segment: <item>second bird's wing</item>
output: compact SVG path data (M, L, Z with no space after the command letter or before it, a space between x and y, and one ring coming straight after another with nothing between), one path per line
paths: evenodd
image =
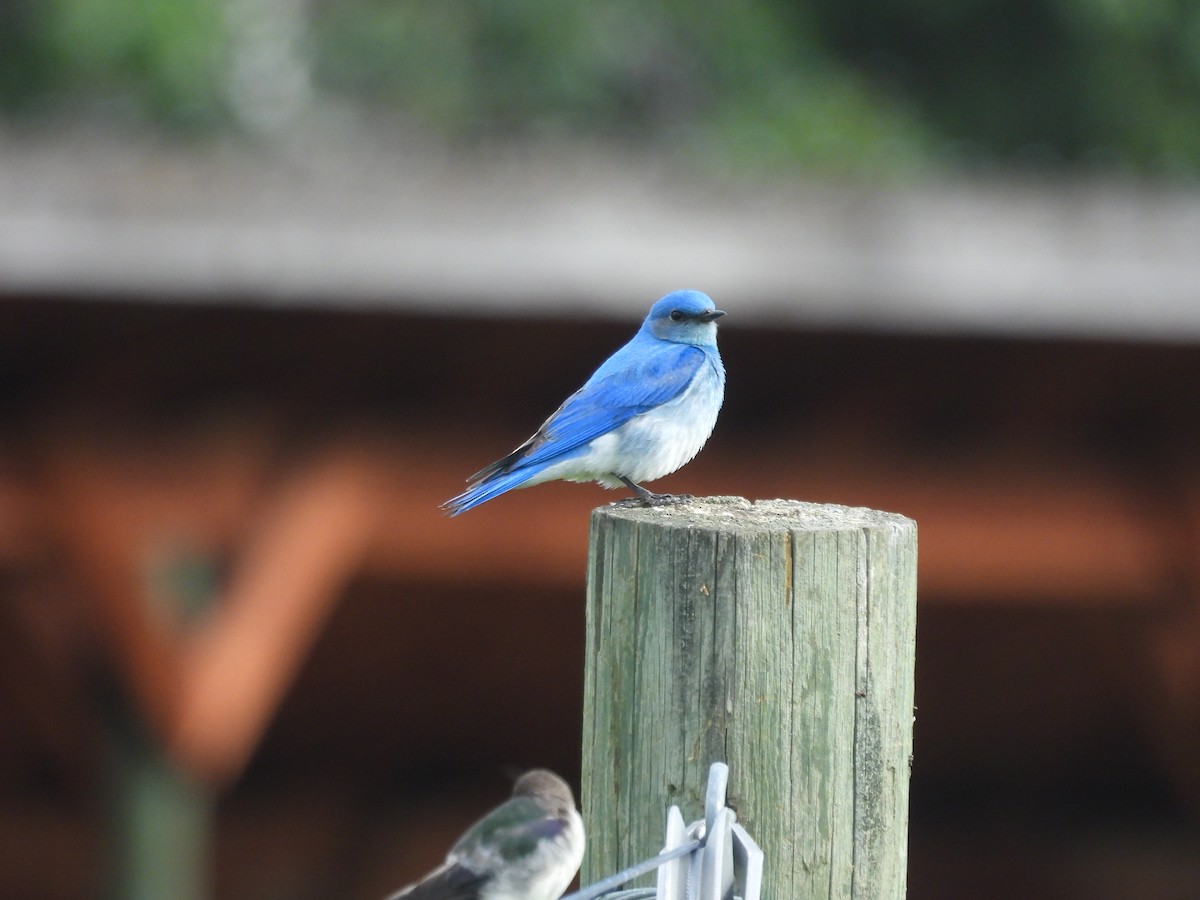
M549 462L578 449L596 438L617 428L638 415L672 400L685 390L706 360L704 351L692 345L657 342L649 347L632 341L607 360L583 386L566 400L525 443L508 455L472 475L467 481L479 482L496 475Z
M518 797L509 800L471 827L453 847L448 857L448 862L493 877L501 875L506 871L513 873L526 869L544 857L539 851L544 843L549 844L559 841L570 826L565 819L547 813L537 801L530 797Z
M390 896L387 900L478 900L482 888L487 884L488 874L473 871L465 866L453 863L448 863L432 873L420 882Z
M483 888L496 877L522 870L538 858L538 849L542 841L554 841L569 827L566 821L546 814L536 800L530 797L518 797L509 800L472 825L453 846L444 865L417 884L392 896L388 900L476 900Z

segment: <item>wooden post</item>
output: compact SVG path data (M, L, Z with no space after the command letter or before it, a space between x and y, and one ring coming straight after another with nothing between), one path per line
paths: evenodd
M905 896L909 774L912 745L915 626L916 527L912 519L873 510L775 500L752 503L739 498L708 498L672 508L598 508L592 515L588 587L582 797L588 840L584 885L657 852L662 844L665 809L678 803L687 819L701 818L709 763L722 760L730 765L729 804L765 853L764 900L889 899Z

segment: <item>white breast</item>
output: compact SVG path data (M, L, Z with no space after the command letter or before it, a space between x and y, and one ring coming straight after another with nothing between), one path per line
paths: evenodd
M614 431L593 440L586 452L548 467L521 486L528 487L554 480L595 481L609 488L622 487L614 472L638 483L655 480L673 472L694 458L712 433L723 400L724 382L723 372L713 365L706 364L682 393L671 401L633 418Z
M672 401L634 418L620 428L619 466L614 470L635 482L652 481L675 471L695 457L711 435L723 400L723 381L712 367L706 365L683 393Z
M480 895L481 900L558 900L578 871L583 857L585 840L582 821L578 813L572 809L569 815L572 825L552 841L545 841L527 864L512 872L501 870L493 880L485 886Z

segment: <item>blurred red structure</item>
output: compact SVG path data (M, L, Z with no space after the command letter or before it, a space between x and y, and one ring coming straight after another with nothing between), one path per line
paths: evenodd
M587 514L612 496L593 486L551 485L512 494L452 521L436 509L469 473L522 438L627 330L614 324L30 301L0 306L6 400L0 421L0 556L8 621L0 633L0 704L11 727L0 740L0 790L21 802L0 804L0 834L24 833L79 850L78 816L44 813L64 802L90 809L98 771L97 672L113 678L169 757L244 809L270 783L351 785L296 815L358 834L358 853L313 851L308 861L353 896L370 896L429 864L388 843L383 793L410 799L423 774L542 763L575 772ZM978 873L955 872L934 823L982 809L1010 817L1042 815L1035 798L1066 809L1122 766L1130 787L1115 790L1103 816L1159 803L1167 819L1200 806L1200 566L1200 353L1195 346L805 333L737 327L735 315L721 337L731 381L726 411L708 448L663 488L867 505L901 512L919 521L921 558L913 897L951 896ZM209 612L179 614L169 573L194 562L211 573ZM94 878L95 854L75 852L80 863L44 896L72 896ZM224 849L221 895L254 896L235 849ZM0 889L37 880L12 856L0 861Z

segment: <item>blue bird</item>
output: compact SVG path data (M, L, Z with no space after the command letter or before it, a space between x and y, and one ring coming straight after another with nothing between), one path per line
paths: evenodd
M471 826L452 847L444 864L418 882L392 895L387 900L555 900L560 897L579 869L584 851L584 828L568 784L551 771L537 768L522 775L514 785L512 797Z
M669 293L654 304L635 337L608 358L582 387L569 397L524 444L470 477L468 489L441 505L452 517L513 489L555 480L594 481L608 488L629 487L643 505L662 505L690 498L650 492L639 484L670 474L695 457L710 436L723 400L726 373L716 345L717 319L724 315L706 294L691 289Z

